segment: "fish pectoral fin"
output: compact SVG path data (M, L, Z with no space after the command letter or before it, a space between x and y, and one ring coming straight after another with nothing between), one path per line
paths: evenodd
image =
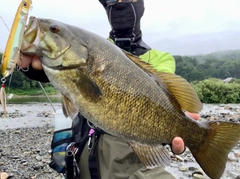
M133 149L139 158L142 163L148 168L153 168L161 166L164 167L170 165L171 159L170 155L166 148L161 145L156 145L152 146L144 144L136 143L131 142L130 144Z
M188 111L193 113L197 113L201 111L202 109L202 104L196 92L189 82L188 84L188 82L185 79L180 76L174 74L161 72L158 72L156 75L159 77L166 86L168 91L174 96L180 105L183 110Z
M79 76L80 76L78 81L76 81L76 84L78 89L83 97L87 100L91 102L97 102L102 95L102 91L101 90L95 82L87 75L82 72L79 71Z
M78 110L68 98L64 96L62 96L62 105L63 115L64 113L65 117L69 117L68 116L72 119L74 119L77 115L78 114Z

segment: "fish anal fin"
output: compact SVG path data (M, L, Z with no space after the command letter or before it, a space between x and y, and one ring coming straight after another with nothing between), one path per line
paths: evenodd
M190 146L189 148L192 153L194 157L201 167L206 174L212 179L220 179L225 169L226 163L228 159L228 155L232 149L234 147L235 147L240 139L240 124L227 122L220 122L216 121L214 122L210 122L209 125L209 130L208 135L207 137L199 149L192 149Z
M161 166L164 167L170 165L171 159L170 155L166 148L161 145L156 145L152 146L149 145L132 142L130 144L133 149L139 158L142 163L148 168L153 168Z
M64 113L65 117L69 117L68 116L72 119L74 119L77 115L78 114L78 110L68 98L64 96L62 96L62 105L63 115Z

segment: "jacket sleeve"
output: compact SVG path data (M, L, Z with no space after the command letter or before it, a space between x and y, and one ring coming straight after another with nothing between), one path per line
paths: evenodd
M27 71L19 70L25 74L23 75L25 75L30 79L42 82L49 82L49 80L44 71L42 70L38 70L32 69L34 68L30 65L29 64L29 69Z
M158 71L162 72L175 73L176 65L175 60L173 56L166 52L162 52L155 49L152 49L138 57L142 59L142 61L146 62L152 65L152 67Z

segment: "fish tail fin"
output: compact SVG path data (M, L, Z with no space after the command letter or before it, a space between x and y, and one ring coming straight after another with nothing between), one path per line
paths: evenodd
M222 175L225 169L225 167L228 157L229 152L231 151L233 147L237 145L237 144L240 139L240 124L227 122L210 122L209 124L208 135L202 146L197 150L191 150L194 157L206 174L212 179L219 179Z

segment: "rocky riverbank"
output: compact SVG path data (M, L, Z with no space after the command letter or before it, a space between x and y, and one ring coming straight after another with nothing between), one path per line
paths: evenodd
M54 111L50 104L39 103L37 104L13 105L7 105L8 118L0 118L1 121L0 126L0 137L1 141L0 148L0 169L1 179L11 178L16 179L61 179L62 177L48 166L50 159L49 153L54 125L53 126L54 116ZM175 177L179 179L196 178L207 178L188 150L186 152L179 156L172 155L173 160L170 166L166 168L169 172L173 173ZM213 105L205 104L201 116L201 121L212 120L220 120L236 122L240 122L240 105L232 105L228 104L224 105ZM231 151L228 157L228 163L222 179L240 179L240 143ZM57 103L52 105L56 110L61 108L60 104Z

